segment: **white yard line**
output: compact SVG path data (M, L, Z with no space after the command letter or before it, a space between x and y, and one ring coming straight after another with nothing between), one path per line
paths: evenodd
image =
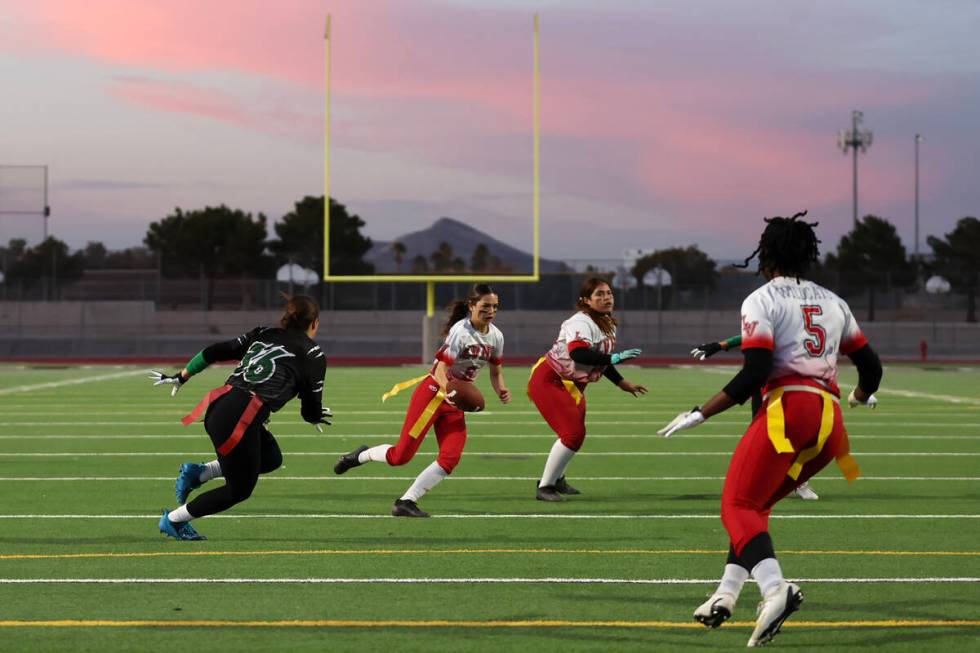
M402 578L396 577L352 578L311 577L301 578L239 578L235 577L157 578L0 578L0 584L86 584L107 585L140 584L251 584L275 585L280 584L518 584L541 585L553 584L614 585L697 585L718 583L718 579L668 578L637 579L633 578L571 578L553 577L533 578L511 577L443 578ZM906 584L918 583L943 584L975 583L980 581L979 577L920 577L820 578L788 578L793 582L816 584Z
M198 440L203 436L199 433L185 434L162 433L158 434L84 434L24 434L0 435L0 440L159 440ZM899 435L867 435L850 433L849 437L854 440L979 440L980 436L972 435L931 435L921 434ZM504 434L470 433L471 437L481 440L496 439L515 439L519 440L538 439L553 441L555 437L554 433L540 434ZM656 434L649 432L632 434L602 434L588 433L588 439L644 439L661 439ZM744 433L714 434L701 434L686 432L681 436L685 440L728 440L741 438ZM275 433L276 439L324 439L324 435L317 433L307 434L285 433ZM344 437L355 437L365 439L390 439L396 436L393 432L349 435Z
M0 477L0 482L63 482L86 481L100 482L109 481L148 481L157 482L174 481L175 475L167 476L129 476L123 477L101 476L45 477ZM360 476L354 475L296 476L262 475L263 482L276 481L340 481L345 482L368 481L414 481L416 476ZM686 481L723 481L725 476L600 476L594 477L576 476L573 480L586 482L609 481L635 482L642 481L663 481L667 482ZM980 481L980 476L947 476L943 477L923 476L861 476L856 481L916 481L935 482ZM539 476L449 476L447 481L532 481L539 480ZM831 475L814 478L815 482L836 481L847 481L843 477Z
M0 458L51 458L84 457L182 457L213 458L213 453L202 450L194 452L13 452L0 452ZM732 451L713 451L709 452L689 451L670 451L662 452L640 451L638 452L579 452L576 457L691 457L732 456ZM862 452L857 453L861 458L874 457L980 457L980 452ZM471 451L466 454L470 457L499 457L510 458L543 457L550 455L548 451L536 452L491 452ZM335 451L331 452L288 452L289 457L335 457L348 453L348 451Z
M56 388L67 386L96 382L139 375L149 373L145 370L127 370L129 371L74 378L51 382L18 386L0 389L0 395L4 395L23 392L28 392L36 390Z
M655 520L719 520L718 514L555 514L437 514L430 517L436 519L559 519L582 520L630 520L634 519ZM969 520L980 519L980 514L772 514L770 519L827 520L845 519L868 520L924 520ZM387 514L355 514L314 513L310 514L219 514L207 516L207 520L222 519L380 519L390 520L394 518ZM122 515L118 514L0 514L0 519L38 519L67 520L82 519L159 520L160 513L147 515L141 514Z

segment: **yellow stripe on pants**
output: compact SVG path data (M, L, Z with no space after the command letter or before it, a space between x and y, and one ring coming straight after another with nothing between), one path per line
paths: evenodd
M581 403L583 396L581 392L573 381L562 379L562 382L566 390L572 397L576 406ZM541 357L531 368L531 375L532 377L537 368L543 363L545 362L545 357ZM530 386L528 386L527 394L530 400Z
M798 479L804 465L820 453L833 430L835 422L834 396L827 392L816 388L802 387L794 387L793 391L799 390L819 394L823 401L821 422L816 445L800 452L786 474L794 480ZM785 388L777 388L768 395L767 418L767 429L769 438L777 453L791 453L795 450L785 433L785 417L781 402ZM846 479L851 483L860 476L860 469L849 450L849 441L845 430L843 434L842 451L836 458L837 465Z
M428 404L411 428L409 434L413 439L418 438L421 433L440 405L445 400L445 393L440 389Z

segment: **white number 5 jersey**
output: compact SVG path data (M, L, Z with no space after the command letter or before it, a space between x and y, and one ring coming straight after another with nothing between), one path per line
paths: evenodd
M863 347L867 342L846 302L834 293L811 281L785 277L777 277L755 291L744 300L741 311L742 349L763 348L773 350L773 365L769 381L789 376L801 376L820 381L838 396L837 377L838 354L849 354Z

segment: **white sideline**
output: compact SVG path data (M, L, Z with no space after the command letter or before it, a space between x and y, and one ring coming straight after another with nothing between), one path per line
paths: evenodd
M0 435L0 440L135 440L139 439L152 440L193 440L198 441L203 437L201 433L185 434L174 434L170 433L150 434L145 433L124 435L114 434L40 434L18 434ZM979 437L975 435L936 435L920 434L898 435L871 435L850 433L850 440L975 440ZM499 434L479 433L474 436L481 440L502 439L540 439L553 441L556 436L552 433L526 434ZM625 439L660 439L654 434L649 432L632 434L603 434L589 433L587 437L591 440L598 439L612 440ZM707 434L684 432L683 440L730 440L743 437L743 433ZM316 433L275 433L276 439L313 439L322 440L325 435ZM346 438L375 439L392 439L397 434L388 433L358 434Z
M601 584L630 585L687 585L716 584L718 579L667 578L663 579L596 578L564 578L560 577L526 578L519 577L505 578L337 578L323 577L291 578L243 578L225 577L221 578L0 578L0 584L188 584L192 583L253 584ZM786 579L794 582L816 584L828 583L839 584L863 584L884 583L888 584L937 583L975 583L980 581L979 577L884 577L880 578L800 578Z
M35 390L54 388L120 378L142 374L147 374L147 370L130 370L123 372L76 378L37 384L17 386L9 388L0 389L0 395L11 394L21 392L27 392Z

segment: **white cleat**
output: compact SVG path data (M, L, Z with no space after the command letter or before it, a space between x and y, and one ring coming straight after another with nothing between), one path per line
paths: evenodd
M695 610L693 615L695 620L708 627L713 628L717 628L725 621L731 617L734 611L736 598L733 594L719 592L714 594Z
M768 595L760 602L757 613L756 625L747 645L749 647L761 646L772 640L774 636L778 634L783 623L792 613L798 610L803 600L803 594L797 585L783 581L779 587Z
M804 500L818 500L819 496L809 485L807 481L795 488L795 492L798 497Z

